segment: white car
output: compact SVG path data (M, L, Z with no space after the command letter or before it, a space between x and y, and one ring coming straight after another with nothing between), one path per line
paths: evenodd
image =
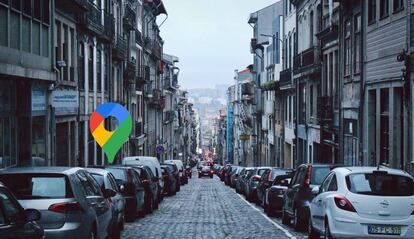
M414 184L413 177L404 171L382 167L378 168L374 167L341 167L333 170L328 174L320 187L316 187L311 191L315 196L310 206L310 213L308 230L309 238L319 238L322 233L328 238L414 238Z

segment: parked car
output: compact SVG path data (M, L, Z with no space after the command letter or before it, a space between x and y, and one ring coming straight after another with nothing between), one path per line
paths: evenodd
M236 182L238 178L240 173L243 169L243 167L237 166L231 174L230 177L230 187L235 188L236 186Z
M200 178L204 176L210 176L208 177L213 178L214 172L212 168L210 167L212 166L210 166L205 165L200 168L202 169L199 169L198 173L198 177Z
M290 224L292 218L295 230L301 230L307 228L307 224L309 219L309 206L313 198L312 192L312 188L316 186L320 186L324 179L332 169L338 167L337 165L307 164L302 164L297 168L290 184L285 194L284 200L284 204L282 212L282 223L286 224Z
M44 239L44 231L42 227L35 221L41 220L41 214L38 210L34 209L28 209L24 210L13 194L7 189L7 187L0 182L0 239Z
M179 171L179 173L181 185L187 184L188 182L188 178L185 173L184 170L184 166L182 161L180 160L165 160L165 163L174 163L177 167Z
M285 192L286 192L292 178L292 174L287 174L283 175L280 175L275 177L274 181L272 183L271 187L266 190L263 203L263 207L265 212L268 216L272 216L276 214L281 212L283 208L283 200Z
M247 182L246 187L246 191L245 195L247 200L251 202L255 202L257 199L257 187L263 173L272 168L268 167L258 167L253 171L252 176L250 176Z
M144 187L145 191L145 198L144 202L146 213L152 213L153 209L158 209L159 205L159 201L157 197L158 197L159 186L155 177L152 173L151 169L147 166L135 166L133 167L138 173L141 181Z
M143 216L145 214L144 201L145 197L145 193L143 185L139 178L139 175L135 173L132 167L124 166L118 166L107 166L105 167L97 166L98 168L102 168L108 171L113 175L118 186L125 200L125 219L128 223L134 220L139 216Z
M308 231L309 238L319 238L321 233L327 238L399 238L414 238L414 184L413 177L407 173L401 170L379 167L344 167L332 170L325 179L321 185L313 188L312 192L315 196L311 203Z
M236 186L235 188L237 193L242 194L243 194L244 190L244 180L246 176L249 172L253 170L253 168L248 167L244 167L241 172L240 172L236 182Z
M161 165L162 173L164 181L164 191L163 193L170 196L175 195L177 190L176 187L177 183L176 182L176 178L173 174L173 170L167 165Z
M158 203L161 202L163 197L162 193L164 189L164 181L162 175L161 165L156 157L140 156L133 156L131 157L127 157L122 160L122 165L132 166L137 165L142 165L146 166L150 168L155 178L158 185L158 193L157 197Z
M106 238L110 235L111 229L112 209L108 199L114 196L117 193L110 189L106 189L103 194L97 183L87 171L81 168L55 167L32 167L20 168L16 167L1 171L0 179L13 193L19 201L22 206L26 208L33 207L41 212L41 217L39 223L44 229L46 238Z
M256 202L258 205L262 205L264 201L266 192L266 190L272 186L274 180L277 176L290 174L293 170L278 168L272 168L267 170L263 173L257 186L257 198Z
M230 177L232 169L232 167L235 167L231 165L226 165L223 171L224 175L223 174L224 180L223 180L225 184L225 185L229 185L230 183Z
M169 167L170 168L175 179L176 188L176 192L179 192L180 190L181 183L180 180L179 171L177 166L173 163L166 163L161 165L165 165Z
M185 171L188 178L191 178L192 176L192 167L188 165L188 167L187 165Z
M124 226L125 200L120 190L115 178L112 173L104 169L94 168L88 168L86 169L98 183L103 193L106 189L110 189L116 192L115 196L109 198L112 205L113 212L112 225L113 230L111 236L113 238L120 238L122 229L123 230Z
M254 167L250 168L249 168L245 174L246 175L242 178L241 179L241 191L242 193L246 198L247 188L249 184L249 180L253 175L255 171L256 168Z

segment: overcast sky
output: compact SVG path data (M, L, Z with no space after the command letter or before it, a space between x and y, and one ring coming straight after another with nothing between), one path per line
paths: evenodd
M249 14L278 1L279 0L163 0L164 4L168 13L168 18L161 28L161 35L165 41L164 48L165 53L174 55L180 58L179 66L181 70L179 77L179 83L184 89L199 88L207 87L212 88L218 84L233 84L234 69L243 69L247 66L252 63L252 57L249 45L252 34L252 29L247 23ZM165 19L165 15L158 16L158 23L160 23Z

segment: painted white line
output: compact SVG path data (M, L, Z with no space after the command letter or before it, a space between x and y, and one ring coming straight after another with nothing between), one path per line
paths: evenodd
M287 230L277 223L271 219L260 210L259 209L255 207L243 198L240 194L236 193L242 200L252 208L257 211L267 220L271 223L278 229L283 232L286 236L292 239L296 239L296 236L293 235Z

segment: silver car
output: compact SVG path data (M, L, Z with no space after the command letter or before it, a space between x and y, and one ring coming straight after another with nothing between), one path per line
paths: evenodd
M115 196L115 192L107 188L103 193L98 184L87 171L81 168L55 167L29 167L25 168L10 168L0 172L0 179L13 193L24 208L35 208L41 212L41 218L38 223L44 228L46 238L107 238L111 227L112 210L111 205L108 201L108 198Z

